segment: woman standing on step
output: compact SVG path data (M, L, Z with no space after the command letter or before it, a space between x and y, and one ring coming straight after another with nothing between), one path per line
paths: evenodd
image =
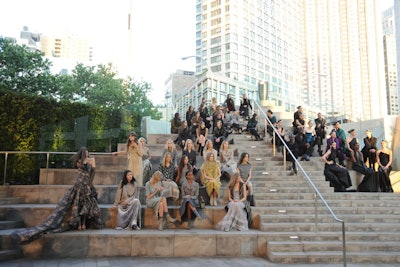
M248 201L249 201L251 206L255 206L255 203L253 193L253 189L252 182L250 181L252 177L252 167L249 161L249 154L245 152L244 151L241 155L237 165L238 167L237 169L243 182L244 182L248 191L247 196Z
M198 145L198 151L196 152L199 152L202 157L205 145L207 140L208 132L208 127L207 129L204 121L202 121L197 129L196 133L197 139L196 137L196 142Z
M93 181L95 173L95 162L94 158L90 158L88 150L83 146L72 158L73 164L78 170L78 175L73 186L69 189L58 203L56 207L49 217L37 226L25 229L14 231L11 235L12 238L22 243L30 242L40 237L47 232L61 232L73 229L86 230L86 227L99 229L103 227L103 222L101 218L101 213L97 201L97 192L93 185Z
M210 152L206 155L206 160L203 164L201 169L202 181L204 181L204 186L205 184L207 194L210 196L210 205L213 206L217 206L217 200L219 196L220 186L221 186L220 177L221 176L220 165L215 159L215 157L214 153Z
M130 170L125 170L123 176L122 181L119 183L114 202L113 209L117 209L118 212L117 217L117 223L116 228L117 230L126 229L139 230L141 226L141 217L140 219L141 211L141 204L139 200L139 193L138 186L134 177Z
M183 183L181 188L182 196L182 203L180 208L180 212L181 220L188 222L188 229L193 228L194 220L197 218L201 219L202 217L199 212L200 207L198 199L199 195L199 184L193 180L195 180L194 173L190 170L186 172L186 178Z
M221 221L217 224L216 229L225 231L227 232L233 229L236 229L240 231L244 230L248 230L248 223L246 209L247 208L250 209L249 204L246 208L246 185L242 180L239 174L235 173L232 177L228 185L229 201L226 207L227 213Z
M392 169L392 152L391 150L387 148L387 142L384 140L382 140L381 143L382 148L376 152L376 161L378 164L379 181L380 191L383 192L393 192L390 179L390 173Z
M132 171L133 175L135 178L138 184L138 186L143 186L143 176L142 157L143 153L138 143L137 133L133 131L129 134L126 145L126 150L124 151L113 152L112 154L114 155L125 154L127 155L127 169Z
M161 181L163 176L163 175L160 171L156 171L152 176L149 182L147 182L145 187L146 191L146 199L147 199L146 203L147 207L152 208L158 217L159 221L159 230L163 231L166 222L173 223L177 221L176 219L171 217L168 213L168 208L166 198L163 194L163 185Z

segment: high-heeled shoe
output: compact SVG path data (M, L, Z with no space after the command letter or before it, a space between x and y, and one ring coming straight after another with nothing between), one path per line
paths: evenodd
M214 197L212 196L210 196L210 206L214 206Z
M177 221L177 219L176 218L172 218L168 213L166 216L167 221L170 223L176 223Z

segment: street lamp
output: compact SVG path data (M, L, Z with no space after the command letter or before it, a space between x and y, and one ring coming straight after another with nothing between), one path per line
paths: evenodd
M207 64L206 60L202 57L194 55L190 56L186 56L181 58L182 60L186 60L190 58L195 58L200 60L202 65L207 66ZM205 67L202 73L201 74L201 75L205 74L208 70L208 69L209 68Z

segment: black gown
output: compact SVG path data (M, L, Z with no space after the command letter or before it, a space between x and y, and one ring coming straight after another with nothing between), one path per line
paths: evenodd
M95 168L92 168L90 164L84 164L83 166L78 168L78 176L73 186L69 189L58 203L54 211L43 222L36 226L29 228L17 230L11 233L11 237L21 243L25 243L33 241L48 232L62 232L73 229L77 229L81 220L81 216L86 216L86 225L90 228L99 229L103 227L103 223L100 210L97 201L97 194L96 190L92 184L95 172Z
M389 176L392 169L392 168L390 165L387 170L382 169L384 168L379 167L378 169L379 179L379 183L380 191L383 192L393 192ZM385 166L389 163L390 159L390 155L383 152L380 152L379 155L379 159L381 164Z
M352 186L352 184L350 176L348 170L343 167L338 166L336 163L336 151L335 149L331 149L331 153L327 159L329 161L333 160L334 164L325 164L324 173L326 180L330 182L330 186L333 187L335 192L345 192L348 187Z

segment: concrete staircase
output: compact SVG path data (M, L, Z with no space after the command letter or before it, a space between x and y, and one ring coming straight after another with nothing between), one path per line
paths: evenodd
M315 193L301 173L295 175L289 170L289 163L285 170L281 154L273 156L272 147L268 141L250 141L250 137L244 133L240 135L230 135L234 140L233 148L237 148L239 153L248 151L253 169L253 183L257 207L253 207L254 228L247 232L222 232L214 230L214 226L225 214L223 207L226 200L221 200L219 207L206 207L207 220L196 221L194 230L185 230L185 225L174 226L162 232L156 230L157 221L152 210L143 207L143 228L139 231L118 231L113 229L115 225L115 211L111 209L117 186L126 162L124 157L96 156L97 169L95 182L99 195L99 201L106 227L101 230L73 231L57 234L49 234L31 243L20 248L25 257L95 257L122 256L174 257L207 256L253 256L262 257L275 263L343 263L341 223L335 221L321 201L315 197ZM400 220L399 193L335 193L323 176L323 162L317 157L312 157L310 161L300 163L337 216L345 221L347 262L356 263L378 263L400 264ZM4 203L0 205L0 212L4 214L4 220L23 221L26 226L32 226L42 221L54 208L58 200L75 180L76 171L67 169L41 170L39 186L11 186L7 188L8 196L19 199L20 203ZM168 136L161 135L148 137L153 153L153 162L157 162ZM8 235L16 228L22 226L10 226L0 231L1 242L9 247L13 245ZM171 212L178 216L178 205L171 206Z

